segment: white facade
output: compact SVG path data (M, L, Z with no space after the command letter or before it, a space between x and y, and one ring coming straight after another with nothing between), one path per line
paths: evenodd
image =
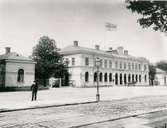
M139 58L129 55L127 50L123 50L123 47L120 47L116 50L112 50L111 47L109 51L104 51L100 50L98 45L97 44L95 49L87 48L78 46L78 42L74 40L74 45L65 47L65 48L60 51L60 52L64 57L64 59L68 59L69 63L69 67L70 79L75 87L87 87L96 86L97 84L97 68L95 62L96 58L100 58L101 60L101 64L98 75L99 83L100 86L126 85L130 84L141 85L147 85L149 84L148 75L148 61L144 58Z
M155 82L157 82L154 84L166 86L167 84L167 72L164 71L158 68L156 68Z

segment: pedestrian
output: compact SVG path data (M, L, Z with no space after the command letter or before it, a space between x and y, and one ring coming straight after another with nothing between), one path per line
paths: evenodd
M38 84L37 81L38 80L34 81L31 87L32 93L32 101L37 99Z

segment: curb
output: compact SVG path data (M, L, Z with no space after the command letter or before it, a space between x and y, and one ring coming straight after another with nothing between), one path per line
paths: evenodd
M8 108L4 109L2 109L4 108L0 109L0 113L11 112L16 111L20 111L32 109L48 108L51 107L56 107L69 106L75 105L86 104L97 103L97 101L88 101L90 102L86 102L72 103L63 104L53 105L46 105L42 106L38 105L25 108L21 108L11 109L6 109Z

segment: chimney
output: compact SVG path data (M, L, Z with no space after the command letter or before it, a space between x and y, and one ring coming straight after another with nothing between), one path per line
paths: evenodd
M123 53L123 47L121 46L117 48L118 52L118 54L122 55Z
M118 54L118 51L116 50L112 50L113 55L114 54Z
M106 52L112 53L112 47L109 47L109 50Z
M109 51L112 51L112 47L109 47Z
M124 55L128 55L128 50L124 50Z
M10 47L5 47L6 53L7 54L9 54L11 49Z
M73 41L74 46L77 47L78 47L78 41Z
M99 45L95 45L95 49L98 50L100 50L100 46Z

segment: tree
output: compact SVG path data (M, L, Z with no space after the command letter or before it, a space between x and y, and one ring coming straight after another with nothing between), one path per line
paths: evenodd
M126 2L128 3L127 8L128 9L129 9L133 12L138 12L136 13L141 14L142 17L137 20L137 23L138 21L140 25L144 28L152 27L154 31L160 31L166 33L167 31L167 1L139 1L141 0L135 1L131 1L127 0Z
M35 71L35 75L36 79L43 79L44 83L44 86L46 86L46 79L47 79L52 75L54 75L56 77L62 78L64 74L68 74L67 68L65 64L62 61L62 56L58 53L58 49L57 48L54 40L46 36L42 36L39 40L39 42L33 49L32 57L35 62L36 62Z
M155 80L156 68L157 67L151 64L149 64L149 75L150 85L153 85L155 83L153 81Z
M158 68L163 70L167 72L167 62L165 61L159 61L161 62L157 62L157 64L156 64Z

